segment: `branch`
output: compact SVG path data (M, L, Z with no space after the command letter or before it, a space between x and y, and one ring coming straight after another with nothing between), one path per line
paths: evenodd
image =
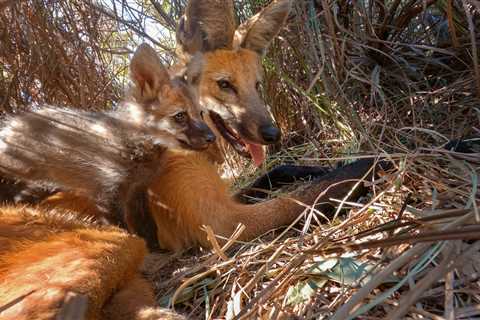
M90 4L89 2L89 6L110 18L125 25L139 35L147 39L153 43L155 45L167 52L172 52L172 49L164 45L150 36L143 30L134 25L133 23L122 18L117 15L109 10L100 5Z
M158 2L154 0L150 0L150 2L154 7L157 12L162 18L171 30L175 31L176 29L176 22L164 11L162 7Z

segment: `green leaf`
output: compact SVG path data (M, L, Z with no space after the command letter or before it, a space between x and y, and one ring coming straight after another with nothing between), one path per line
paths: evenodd
M336 266L332 268L330 272L326 272L326 276L330 278L333 281L343 284L351 286L356 286L360 284L364 284L368 282L371 278L370 272L374 269L375 266L367 263L360 264L352 258L340 258Z
M315 266L310 271L311 274L324 276L333 281L344 285L353 286L365 285L372 277L372 272L375 268L375 265L367 262L362 263L350 257L343 257L336 259L328 259L324 261L317 262ZM392 276L384 282L397 282L396 278Z
M316 291L321 288L327 283L327 279L321 279L317 280L313 279L307 279L309 280L299 282L294 286L290 287L287 292L287 305L297 305L309 301Z
M322 274L327 271L330 270L335 267L338 263L338 259L325 259L325 260L317 262L317 263L313 269L309 272L316 274Z

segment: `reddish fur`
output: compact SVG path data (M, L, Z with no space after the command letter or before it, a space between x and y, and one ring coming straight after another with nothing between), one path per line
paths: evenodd
M43 207L50 209L63 210L69 212L73 212L79 217L92 218L97 220L102 218L103 213L99 211L97 205L96 207L95 202L87 198L83 198L79 195L72 193L63 192L59 192L43 200L40 204Z
M253 51L244 49L234 50L225 50L221 49L203 54L203 68L200 76L199 87L199 92L201 104L207 105L212 101L220 101L224 104L235 106L235 110L231 110L241 120L250 141L255 141L260 143L262 139L259 135L259 127L262 125L271 121L271 117L266 107L264 102L256 89L256 85L263 77L263 71L259 55ZM236 88L237 92L234 96L227 94L218 87L217 80L219 74L228 75L229 82ZM210 123L208 124L215 132L216 130L214 125ZM209 116L205 121L209 121ZM219 132L216 136L220 137Z
M185 10L185 16L180 20L177 32L177 56L181 59L188 59L190 55L195 54L197 51L209 48L232 48L232 40L234 36L236 26L233 1L203 0L189 0Z
M128 283L129 284L115 294L105 307L103 311L103 319L120 320L172 320L184 320L185 318L169 310L153 307L155 304L155 297L151 289L151 284L138 275Z
M14 207L2 207L0 211L0 308L6 308L0 314L0 319L33 319L38 320L55 318L68 291L86 295L88 299L87 319L150 319L140 314L154 307L153 291L146 281L142 279L138 271L146 252L144 242L140 239L114 227L98 227L60 211L51 211Z

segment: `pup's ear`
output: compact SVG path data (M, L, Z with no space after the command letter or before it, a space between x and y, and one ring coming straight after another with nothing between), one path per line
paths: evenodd
M235 33L234 42L234 48L245 48L255 51L263 56L270 43L277 35L285 23L291 9L291 0L275 0L268 6L238 27Z
M134 54L130 64L130 76L136 88L137 94L137 98L144 100L155 98L163 87L164 86L170 84L170 78L168 73L154 49L147 44L141 44Z

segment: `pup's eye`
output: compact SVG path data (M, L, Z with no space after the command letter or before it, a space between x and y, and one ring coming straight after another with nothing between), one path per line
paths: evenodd
M263 86L261 82L256 82L256 89L257 91L261 91L263 88Z
M224 90L234 90L234 88L233 86L229 81L225 80L218 80L217 83L220 88Z
M187 117L187 113L185 112L179 112L174 115L175 122L176 121L178 123L184 123L186 121Z

